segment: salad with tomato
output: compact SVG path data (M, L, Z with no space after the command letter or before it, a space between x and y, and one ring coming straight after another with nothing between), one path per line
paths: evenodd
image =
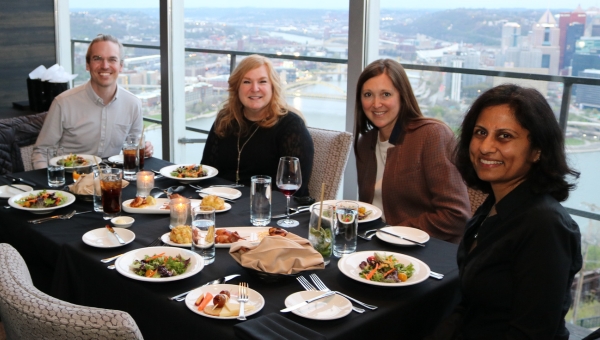
M169 256L165 256L164 253L154 255L153 256L145 255L144 259L140 260L135 260L130 267L133 272L138 275L153 278L169 277L184 274L190 263L191 258L185 259L179 255L175 257Z
M388 255L376 252L375 252L373 256L369 256L366 261L362 261L359 265L361 270L359 276L370 281L389 283L397 283L404 282L412 276L414 272L414 267L412 263L405 265L401 263L392 255Z
M15 201L18 204L26 208L47 208L60 206L66 202L66 198L58 192L52 192L50 193L44 190L35 194L31 194Z
M206 171L202 169L202 165L188 165L186 166L181 166L177 168L173 171L171 172L171 176L179 178L196 178L203 177L207 175Z

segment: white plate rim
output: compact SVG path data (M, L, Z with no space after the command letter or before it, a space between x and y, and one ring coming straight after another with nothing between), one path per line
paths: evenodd
M82 237L83 242L91 246L99 248L114 248L123 246L128 244L135 240L135 233L127 229L116 227L113 228L125 242L123 245L119 243L114 236L111 237L115 238L116 245L104 246L99 245L92 242L85 237L92 234L95 232L100 232L103 230L110 233L106 228L99 228L91 230L85 233Z
M73 153L81 157L83 157L89 160L91 157L92 159L92 163L95 158L96 163L98 163L98 164L102 162L101 158L95 155L85 154ZM49 164L54 165L56 165L58 160L64 158L69 155L64 154L66 155L59 156L52 158L49 160ZM88 165L78 166L73 167L73 166L69 167L65 166L65 170L69 170L81 168L90 167L95 164L91 163L93 164Z
M204 268L204 259L198 254L189 250L172 247L164 246L162 247L148 247L132 250L117 258L115 265L117 271L124 276L135 280L159 283L181 280L197 274ZM190 266L197 264L192 268L188 267L188 270L184 273L180 275L166 278L148 278L137 275L130 270L129 267L135 259L141 259L143 255L149 255L166 252L166 255L173 256L180 254L185 258L192 257L196 260L191 262ZM140 253L139 257L135 256Z
M209 315L197 310L197 308L194 303L201 293L207 290L218 292L222 290L229 290L232 296L237 296L238 289L238 285L228 284L219 284L215 285L202 286L192 291L186 296L185 303L188 308L193 312L202 316L215 319L236 319L238 316L224 317ZM259 305L255 304L254 303L255 309L246 313L246 317L252 316L262 310L265 304L265 300L263 296L255 290L251 288L248 288L249 299L253 302L258 302ZM252 301L257 300L259 301Z
M75 196L71 193L59 190L45 189L41 189L39 190L34 190L11 196L8 200L9 205L14 208L21 210L28 211L34 214L45 214L50 213L54 211L68 206L72 204L75 200ZM15 202L25 196L28 196L32 194L36 195L44 190L50 193L59 193L68 199L64 204L59 206L46 208L29 208L23 207Z
M218 174L218 170L215 168L207 165L191 163L189 164L179 164L167 166L160 169L159 172L165 177L176 180L183 183L194 182L207 179L214 177ZM189 166L192 165L202 165L203 169L205 167L207 171L207 176L195 178L178 178L171 175L170 172L174 169L183 166Z
M8 185L4 185L0 186L0 198L9 198L15 195L17 195L24 192L14 188L13 188ZM34 190L31 186L20 184L12 184L12 186L18 187L24 190L25 190L25 192L30 192ZM12 194L8 195L8 190L14 190L15 194Z
M120 155L116 155L108 157L107 160L112 163L117 164L123 164L123 158L122 154L118 154Z
M207 193L206 192L202 192L198 193L200 197L204 198L204 197L212 194L213 195L217 194L219 197L219 193L223 195L224 194L229 196L221 196L222 198L225 197L225 198L234 200L241 197L242 195L241 191L238 190L233 188L223 187L207 187L209 188L204 188L203 191L211 191ZM232 196L231 193L236 193ZM230 192L225 192L228 191Z
M375 235L381 240L388 243L400 246L417 246L417 244L380 232L380 230L386 230L415 240L422 243L427 243L430 239L429 234L424 231L420 229L415 228L406 226L388 226L378 230Z
M164 206L162 205L170 199L164 198L156 198L157 204L151 207L137 208L133 208L129 206L133 199L130 199L122 202L122 210L128 213L139 214L170 214L170 209L160 209L159 207ZM202 200L199 199L190 199L192 207L199 206ZM225 212L231 209L232 207L230 204L225 202L225 209L214 211L217 213Z
M338 262L338 267L341 272L348 277L359 282L384 287L400 287L413 285L424 281L428 279L430 272L429 266L419 259L404 254L388 251L379 251L372 250L366 251L357 252L343 256ZM369 281L359 276L360 270L358 265L361 261L365 261L368 256L372 256L376 252L383 253L395 256L398 261L406 263L411 262L415 267L415 272L411 278L404 282L396 283L386 283ZM355 267L353 266L347 262L358 260Z
M342 307L341 313L334 316L325 318L321 317L313 317L309 314L304 314L300 312L306 306L290 311L297 315L308 319L319 320L333 320L345 317L352 312L352 305L350 301L344 297L337 294L335 294L330 297L325 298L330 298L328 305L332 303L333 300L337 301L338 307ZM285 299L284 303L286 307L290 307L301 302L320 295L325 292L319 291L300 291L295 293L291 294ZM301 298L296 301L292 301L292 299L296 299L296 295ZM314 303L317 303L323 300L319 300Z
M359 201L353 200L326 200L322 203L332 205L338 202L345 201L349 201L357 203L360 207L361 205L366 207L368 211L369 210L373 210L372 214L367 217L367 218L362 220L358 220L358 223L365 223L373 221L381 217L382 215L382 211L377 207L371 204ZM311 211L313 206L320 203L320 201L316 202L311 205Z

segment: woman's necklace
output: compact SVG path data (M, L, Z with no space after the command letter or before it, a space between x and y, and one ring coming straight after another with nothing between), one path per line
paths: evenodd
M386 164L387 153L387 149L386 148L386 152L382 152L384 151L382 150L384 147L382 142L378 140L377 147L381 160L384 165Z
M241 127L241 126L238 134L237 145L238 156L237 159L236 180L236 184L239 184L240 177L239 174L240 164L241 154L243 150L243 149L248 142L250 140L260 127L258 124L256 128L254 131L250 136L244 143L240 148Z

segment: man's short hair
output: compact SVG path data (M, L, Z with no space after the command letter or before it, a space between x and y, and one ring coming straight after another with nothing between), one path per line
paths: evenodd
M91 49L94 44L101 41L109 41L114 43L118 45L119 47L119 56L121 66L123 63L124 55L124 51L122 43L115 37L111 35L107 34L98 34L97 37L92 40L88 47L88 49L86 55L86 63L90 65L91 57Z

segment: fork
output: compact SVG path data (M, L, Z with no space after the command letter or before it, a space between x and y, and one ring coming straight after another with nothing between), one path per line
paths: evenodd
M321 280L316 274L311 274L310 277L315 284L318 289L322 291L327 291L325 292L331 291ZM369 309L374 310L378 308L378 307L373 305L367 304L353 298L338 291L335 291L335 293L355 302L356 303Z
M248 284L244 282L240 282L238 288L239 288L238 295L238 301L240 304L240 309L239 314L237 318L239 320L245 321L246 320L245 313L245 303L249 301L249 298L247 290L248 288Z
M368 230L361 234L358 234L357 236L365 240L370 241L375 235L378 229L371 229L373 230ZM369 235L366 234L370 233L373 232L373 234Z
M62 215L57 215L38 219L30 220L27 222L34 224L39 224L48 221L58 219L62 219L64 220L72 218L76 213L76 210L75 210L70 213Z
M160 237L156 239L149 244L148 245L147 247L159 246L162 245L162 241Z
M298 276L297 279L302 286L308 291L317 291L317 290L307 279L302 276ZM352 307L353 311L354 311L358 313L364 313L365 311L364 309L356 307L353 304Z

